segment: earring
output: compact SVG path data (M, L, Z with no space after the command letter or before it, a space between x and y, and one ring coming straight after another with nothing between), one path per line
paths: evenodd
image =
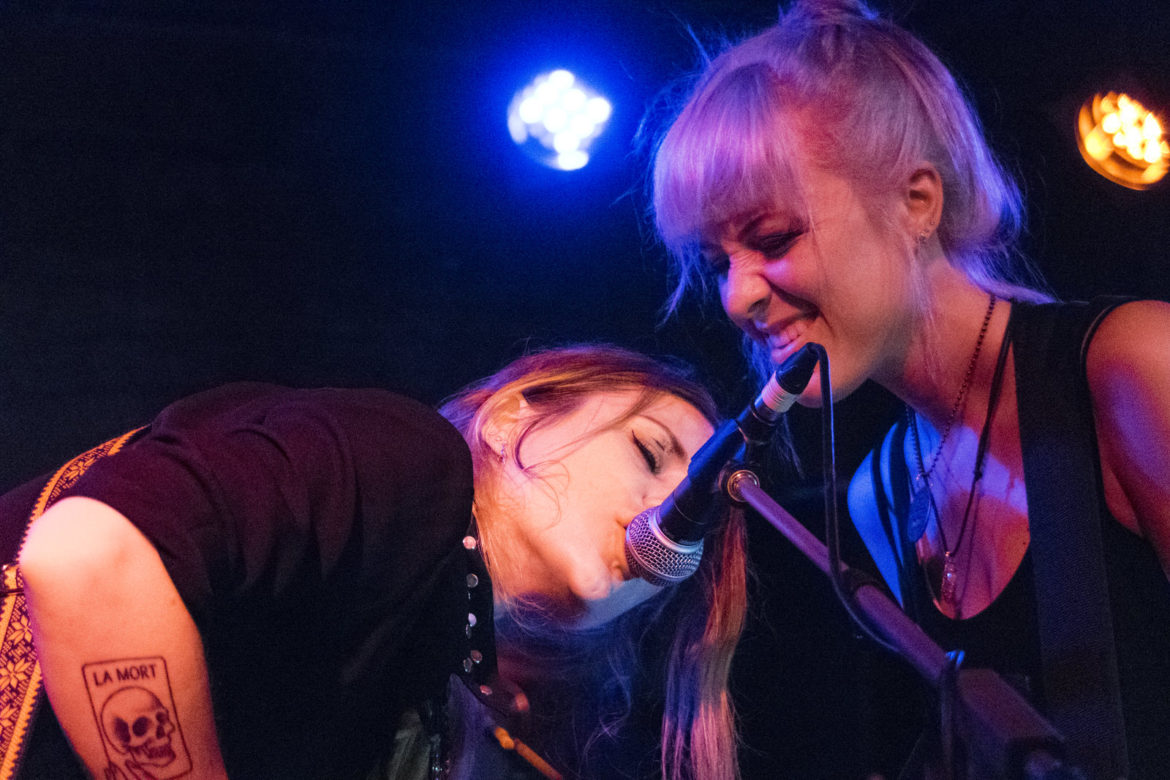
M503 465L506 461L506 445L501 443L499 451L499 462Z

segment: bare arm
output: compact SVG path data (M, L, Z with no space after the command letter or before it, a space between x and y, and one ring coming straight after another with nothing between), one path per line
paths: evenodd
M1112 514L1124 525L1151 542L1165 571L1170 578L1170 304L1153 301L1139 301L1122 306L1106 317L1091 345L1088 357L1088 377L1092 392L1107 503Z
M110 780L142 780L178 777L226 778L216 734L201 640L193 622L152 544L122 515L102 502L73 496L60 501L34 522L20 558L36 645L50 702L72 745L92 775Z

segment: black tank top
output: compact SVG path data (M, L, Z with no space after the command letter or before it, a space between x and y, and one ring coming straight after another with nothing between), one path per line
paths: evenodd
M1115 640L1131 778L1166 778L1170 760L1170 587L1151 545L1119 524L1109 513L1100 489L1097 511L1101 521L1104 561ZM905 557L899 576L899 588L906 611L944 650L963 650L965 666L994 669L1044 712L1044 697L1033 556L1030 548L1004 590L983 612L957 621L942 614L933 603L921 566L913 554ZM1081 304L1057 304L1038 306L1013 303L1029 315L1012 321L1041 319L1058 311L1084 322L1085 345L1093 333L1089 322L1119 303L1115 300ZM887 529L899 533L906 520L909 465L894 458L889 468L896 492L885 506L895 527ZM905 423L896 425L889 452L904 453ZM1016 326L1012 332L1015 343L1030 339L1030 328ZM1080 355L1083 351L1079 333L1067 339ZM1081 479L1100 480L1100 473L1077 475Z
M1040 663L1039 642L1036 628L1035 605L1031 555L1029 550L1004 589L988 607L975 615L962 619L952 619L935 608L921 567L917 565L907 584L912 588L914 609L911 616L943 650L963 650L965 667L994 669L1028 699L1041 706L1039 677Z

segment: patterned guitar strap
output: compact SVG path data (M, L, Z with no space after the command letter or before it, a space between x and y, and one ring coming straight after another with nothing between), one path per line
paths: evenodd
M36 657L22 581L17 565L12 563L3 566L3 588L0 606L0 780L10 780L17 776L21 761L41 699L41 670ZM38 517L95 462L102 457L113 454L142 429L138 428L104 443L70 460L50 478L41 492L30 514L29 523Z

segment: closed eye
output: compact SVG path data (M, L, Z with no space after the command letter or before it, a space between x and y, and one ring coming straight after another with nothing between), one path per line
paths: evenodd
M768 259L777 259L787 254L798 239L805 233L802 228L763 235L758 237L755 242L756 249Z
M636 433L631 433L632 441L645 461L649 470L653 474L658 474L661 470L661 460L659 455L652 446L644 442Z

